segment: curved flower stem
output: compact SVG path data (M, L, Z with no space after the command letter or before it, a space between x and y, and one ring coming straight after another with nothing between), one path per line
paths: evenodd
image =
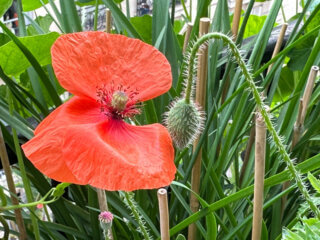
M193 80L194 72L194 67L193 67L197 51L201 45L212 39L218 39L223 41L228 47L234 57L240 68L245 78L256 102L257 108L265 122L266 126L270 133L279 152L286 164L290 173L295 180L298 188L303 196L319 220L320 218L320 211L317 207L312 201L307 189L304 185L300 173L296 169L287 152L286 149L272 123L265 105L261 96L259 92L251 74L247 67L245 62L242 58L240 53L235 43L227 36L221 33L213 32L214 33L209 33L199 38L194 45L191 51L190 59L188 69L188 74L186 92L185 96L186 102L190 102L191 92Z
M50 200L46 200L46 198L50 196L54 191L56 189L52 188L54 189L50 189L50 191L38 201L36 201L28 203L15 205L3 206L0 207L0 212L7 210L13 210L26 207L28 208L36 206L39 204L49 204L54 202L60 198L55 196Z
M151 239L140 216L133 199L132 198L128 192L123 191L124 196L128 206L130 209L140 228L145 240L149 240Z

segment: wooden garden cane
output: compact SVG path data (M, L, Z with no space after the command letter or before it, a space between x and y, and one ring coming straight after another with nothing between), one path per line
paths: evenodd
M160 218L160 226L161 240L170 240L169 227L169 215L168 206L167 193L166 189L162 188L158 190L157 194L159 206Z
M187 25L187 29L185 35L184 43L183 48L183 53L185 53L187 49L188 45L192 30L193 26L193 24L192 23L188 23Z
M112 17L111 12L109 8L107 8L106 11L106 31L107 33L111 33L112 23Z
M319 70L319 66L312 66L311 69L304 92L303 96L300 100L299 110L298 115L296 121L294 125L293 137L291 146L291 150L294 150L293 149L298 142L303 131L303 127L305 118L306 117L307 109L313 89L314 85L315 79ZM282 219L283 215L286 205L287 201L287 195L284 195L281 200L281 217ZM283 185L282 187L282 191L286 190L289 186L290 185L290 181L286 181Z
M203 109L205 108L206 86L207 79L208 51L208 46L206 46L200 50L198 60L197 80L196 87L196 95L195 97L196 103L200 105ZM202 157L201 150L200 150L198 155L196 159L192 170L191 183L191 188L195 193L199 193L200 183ZM199 37L209 32L210 18L201 18L200 20L199 33ZM199 209L199 202L195 195L191 193L190 198L190 207L192 212L197 212ZM196 226L193 222L193 224L189 225L188 232L188 240L196 240ZM194 150L198 144L199 138L194 141L193 148Z
M252 240L260 240L261 236L261 232L263 215L263 204L264 182L265 166L266 132L266 127L262 117L259 112L256 117L256 126L255 149L255 162L254 185L254 195L253 212L252 235Z
M236 0L235 6L233 19L231 32L232 32L233 41L235 41L237 37L239 26L241 14L243 0Z
M17 205L20 203L19 202L16 196L16 191L14 181L12 176L12 172L10 166L8 155L6 149L1 127L0 128L0 156L2 164L5 174L8 186L10 193L11 200L13 205ZM16 221L19 231L20 236L19 237L20 240L24 240L27 239L27 236L24 223L21 212L21 209L15 209L14 211L15 213Z

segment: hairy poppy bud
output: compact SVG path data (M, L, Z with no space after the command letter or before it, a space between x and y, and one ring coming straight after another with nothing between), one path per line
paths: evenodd
M204 114L194 102L187 103L184 99L179 99L172 103L170 108L168 112L166 113L166 117L165 122L169 132L176 146L180 149L184 148L195 140L196 138L201 132L203 128L204 118Z

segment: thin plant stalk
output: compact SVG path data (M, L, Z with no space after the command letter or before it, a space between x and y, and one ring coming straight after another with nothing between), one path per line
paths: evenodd
M112 24L111 26L112 21L112 17L111 12L109 8L107 8L106 11L106 31L107 33L111 33L111 32Z
M176 4L176 0L172 0L171 3L172 8L171 9L171 22L172 26L174 26L175 16L175 10Z
M1 128L0 129L0 156L3 168L6 178L8 186L10 193L11 200L13 205L19 205L19 202L17 197L16 196L16 191L11 169L9 160L5 145L5 141L4 140ZM14 209L16 221L17 224L20 236L19 237L20 240L24 240L27 239L27 236L25 227L21 212L21 209Z
M255 132L255 128L253 126L251 129L249 138L246 149L243 164L241 169L240 178L240 187L242 183L242 182L245 172L249 159L249 158L253 143L254 143ZM274 49L271 59L273 58L280 52L281 48L284 39L285 33L288 25L287 23L283 23L281 28L280 33L275 46ZM273 66L273 64L272 64L268 66L267 75L271 70ZM266 89L268 88L267 86Z
M108 209L107 198L104 190L102 189L97 188L96 191L97 189L97 194L99 205L100 211L103 212L108 211ZM113 239L112 231L110 228L107 234L108 238L111 240Z
M95 5L94 20L94 31L97 31L98 14L99 6L99 0L96 0Z
M231 31L233 36L233 40L235 41L237 37L238 33L239 25L240 21L241 13L242 8L243 0L236 0L234 11L233 21L232 22L232 27Z
M163 188L162 188L158 190L157 194L159 206L160 220L160 226L161 240L170 240L169 227L169 214L168 207L167 190Z
M193 29L193 24L191 23L187 23L187 27L184 40L183 49L183 53L185 53L186 52L189 41L191 35L192 27Z
M299 172L295 167L287 151L285 146L273 125L271 119L271 115L268 111L260 92L254 82L252 74L251 74L236 45L229 37L224 34L216 32L212 32L205 35L199 38L192 48L189 63L187 83L186 92L186 102L190 101L191 92L194 72L193 67L198 49L204 44L208 41L212 39L218 39L223 41L228 47L235 60L238 64L246 81L255 101L256 106L258 110L263 118L267 128L280 155L286 164L290 173L292 177L296 182L298 188L302 195L305 199L310 208L314 213L317 218L320 219L320 211L312 200L310 196L308 191L303 182L302 177Z
M203 109L205 108L206 84L207 79L208 57L208 47L206 46L201 50L198 60L197 80L196 87L196 103L200 105ZM192 170L191 183L191 187L192 191L198 194L199 193L200 183L202 155L200 151L194 164ZM210 20L209 18L201 18L200 20L199 33L199 37L209 32ZM199 210L199 202L196 196L191 193L190 198L190 207L192 212L195 212ZM188 240L196 240L196 224L190 224L188 231ZM199 139L196 139L194 143L194 150L198 143Z
M299 140L303 131L303 127L305 118L306 117L307 109L312 93L314 85L315 79L319 70L319 66L312 66L307 82L304 92L303 96L300 100L298 116L294 125L293 135L291 147L291 151L295 147ZM281 215L283 216L287 201L287 195L284 195L281 200ZM290 181L285 181L287 182L283 183L282 189L283 191L287 189L290 185Z
M104 190L102 189L97 188L96 191L97 189L97 194L98 198L99 206L101 212L108 211L108 208L106 195Z
M23 12L22 5L22 0L17 0L16 2L18 18L19 24L18 23L19 35L22 36L26 36L27 34L26 26L25 21L24 14L23 16L22 10Z
M34 200L29 180L26 173L25 166L23 161L23 157L18 137L16 130L12 127L12 132L14 143L15 148L18 161L18 165L20 169L20 173L25 191L28 203L30 203L34 201ZM30 218L31 218L33 228L34 236L36 240L40 240L40 235L38 223L37 219L34 214L31 214ZM11 115L13 115L13 101L11 93L9 91L8 97L9 95L9 110ZM33 211L35 210L35 207L30 207L30 210Z
M262 223L263 215L263 198L264 186L265 164L266 140L266 128L262 117L258 113L256 117L256 126L255 149L255 162L254 185L254 195L253 212L252 235L252 240L260 240L261 234Z
M288 25L287 23L283 23L281 28L280 33L275 46L274 49L273 53L271 58L274 58L280 51L284 38ZM272 68L274 64L270 64L268 68L267 73L268 74Z

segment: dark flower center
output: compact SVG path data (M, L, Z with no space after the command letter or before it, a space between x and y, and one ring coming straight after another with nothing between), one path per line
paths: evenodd
M101 112L108 116L114 119L121 119L133 117L135 115L140 113L140 108L139 110L136 104L138 102L135 97L139 94L137 90L134 91L129 87L124 88L121 84L116 89L113 83L109 86L97 87L97 100L101 105Z

